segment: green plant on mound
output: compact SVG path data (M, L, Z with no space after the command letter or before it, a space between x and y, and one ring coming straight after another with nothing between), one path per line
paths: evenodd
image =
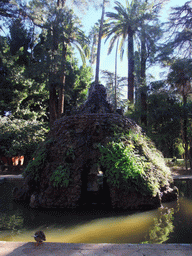
M56 170L53 173L50 179L50 181L54 182L53 183L53 186L56 187L68 187L70 180L70 170L69 165L64 166L60 165L61 166L58 166Z
M151 166L151 167L146 169L146 175L150 177L153 181L152 183L154 183L154 181L160 185L158 186L164 186L171 182L172 182L172 178L170 169L169 168L166 164L165 160L162 153L158 150L157 149L154 144L148 137L143 135L141 132L136 134L135 134L131 131L128 136L128 140L131 141L132 144L136 150L138 150L140 155L144 156L146 160Z
M110 142L106 147L102 146L99 147L101 154L100 163L105 169L105 177L107 178L107 182L113 186L119 188L129 190L134 190L139 192L145 195L147 194L156 195L157 191L156 183L147 177L145 170L148 165L144 158L135 153L133 149L130 145L126 145L121 142Z
M33 156L33 160L29 161L29 163L23 173L24 177L30 175L31 179L36 180L34 181L39 181L40 179L40 175L43 168L44 168L48 158L48 154L47 145L51 143L52 141L52 139L49 140L44 142L40 144L36 151L35 152Z

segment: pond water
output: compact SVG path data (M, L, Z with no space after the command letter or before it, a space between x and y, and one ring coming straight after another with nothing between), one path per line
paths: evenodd
M142 212L132 212L134 211L123 212L109 211L98 209L81 210L81 211L59 209L32 209L25 204L21 203L17 203L12 200L11 192L14 186L12 183L6 182L0 185L0 241L16 241L27 242L34 241L32 236L36 230L43 230L47 238L47 242L87 243L192 243L192 238L191 234L192 226L192 200L185 197L184 191L178 202L173 202L168 204L164 204L160 209ZM182 186L185 187L183 183Z

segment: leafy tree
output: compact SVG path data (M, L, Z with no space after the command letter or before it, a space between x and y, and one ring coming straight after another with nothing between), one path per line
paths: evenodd
M183 56L184 57L191 57L191 48L192 28L192 21L191 23L192 15L192 10L191 1L187 1L183 6L177 7L172 8L172 13L170 14L169 25L169 37L170 35L172 40L167 44L173 49L171 50L178 50L178 54Z
M9 0L1 0L0 3L0 19L5 18L10 18L15 17L18 12L18 9L16 5L14 5L14 2Z
M65 113L68 114L75 112L76 108L80 106L86 99L87 95L88 87L90 84L93 76L91 68L83 65L79 69L78 65L78 61L74 59L71 63L71 61L68 56L68 60L66 64L66 68L67 72L66 76L65 97Z
M165 25L166 38L164 43L159 49L159 56L158 54L159 59L164 65L168 64L169 65L173 58L176 56L179 58L191 58L191 45L192 29L192 25L191 21L192 17L192 12L191 1L187 1L183 6L177 7L172 8L172 11L170 15L169 20Z
M154 141L157 147L164 155L164 157L171 157L175 156L177 157L181 157L178 151L178 147L180 146L181 128L182 107L181 102L178 96L175 92L174 89L170 89L165 81L156 81L158 82L153 82L148 90L148 95L147 99L148 109L147 114L148 124L146 132L150 138Z
M24 49L22 46L13 56L7 38L1 37L0 51L1 69L0 96L1 115L5 115L7 113L14 115L16 118L42 120L47 120L46 110L47 106L46 101L46 96L45 83L38 83L30 77L28 75L27 69L30 68L23 60L24 53Z
M187 108L187 99L190 93L192 93L191 85L192 77L192 60L190 59L176 59L172 64L170 67L170 71L168 75L168 82L173 86L174 86L177 91L181 94L183 102L183 114L182 118L183 122L183 140L185 147L185 162L186 170L187 170L188 150L188 138L187 129L188 125Z
M31 7L31 17L33 17L33 21L41 27L42 27L46 36L46 44L41 42L45 47L47 51L47 56L46 60L49 76L48 85L49 83L50 103L50 124L52 125L55 120L60 117L64 111L64 93L65 89L66 69L66 64L67 48L71 45L75 46L80 53L83 61L85 61L85 53L88 53L86 46L88 42L88 40L84 34L80 27L80 22L77 18L73 13L72 10L68 10L67 8L58 8L56 3L51 1L46 1L45 8L42 1L32 1L31 6L33 3L33 8ZM44 17L48 18L44 22ZM58 105L56 105L57 101L57 96L58 98ZM42 16L42 22L39 21ZM58 88L58 97L57 95L57 89Z
M155 16L154 14L154 19L152 24L148 23L143 23L139 32L138 31L138 36L140 40L139 47L139 68L138 72L137 81L139 89L139 99L141 111L140 123L146 127L147 127L147 94L146 77L147 63L148 61L148 65L153 64L155 60L155 55L157 51L158 47L157 43L160 38L161 38L162 34L162 30L160 29L160 25L159 20L155 18L156 14Z
M27 158L30 159L32 155L36 149L38 144L42 141L44 141L47 131L48 133L48 128L46 124L41 122L35 121L28 121L20 119L17 119L12 116L11 118L9 117L1 117L0 115L0 131L1 129L0 138L0 154L6 156L23 155Z
M26 58L28 47L29 49L29 43L31 42L31 38L30 31L27 31L21 18L11 20L9 28L9 34L10 32L9 40L10 50L12 55L15 55L21 47L23 47L25 56Z

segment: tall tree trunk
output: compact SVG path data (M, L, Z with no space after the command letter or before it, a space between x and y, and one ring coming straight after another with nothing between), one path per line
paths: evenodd
M63 8L65 5L66 0L57 0L57 5L59 8L60 4Z
M54 84L51 84L49 90L49 105L50 121L50 126L51 128L54 122L57 118L57 106L56 108L57 104L56 105L57 100L56 89Z
M59 93L58 110L58 118L60 118L64 112L64 99L65 83L65 70L66 62L65 64L66 60L66 53L67 49L64 42L63 41L62 50L62 63L61 78L60 77L61 81L61 85L59 89Z
M103 0L102 12L100 24L99 33L98 42L97 53L96 68L95 79L95 83L98 84L99 82L99 76L100 60L101 44L101 40L103 32L103 25L105 10L105 0Z
M128 99L132 105L133 101L134 103L134 49L133 38L134 32L132 31L130 31L128 35Z
M141 91L141 124L145 124L143 125L147 126L147 101L146 84L146 61L147 57L146 54L145 37L145 32L144 30L141 36L141 75L140 73L141 79L141 86L142 84Z
M48 66L50 65L49 78L49 104L50 122L50 126L51 128L54 122L58 117L57 108L57 99L56 86L54 82L55 78L54 73L55 75L55 68L53 64L54 58L54 51L52 48L52 55L50 59L49 60L50 62Z
M117 59L118 51L119 39L118 39L116 48L115 63L115 111L117 108Z
M192 138L190 135L189 142L190 143L189 146L190 146L189 153L190 169L192 172Z
M187 128L187 114L186 107L187 99L186 94L185 96L183 92L183 105L184 109L183 120L183 137L184 141L185 153L185 167L187 172L188 168L188 162L187 164L188 160L188 143Z

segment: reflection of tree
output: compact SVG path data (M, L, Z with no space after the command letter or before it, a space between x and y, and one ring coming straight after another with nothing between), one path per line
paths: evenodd
M172 231L173 232L174 227L173 224L173 218L174 210L175 209L166 207L164 208L160 208L159 211L159 217L155 218L154 219L154 223L152 227L149 231L145 238L147 240L143 243L162 243L168 240L169 239L169 235Z
M9 215L5 213L1 214L0 217L0 230L12 230L12 231L21 229L23 226L23 219L20 213L20 211L16 211L13 215Z

